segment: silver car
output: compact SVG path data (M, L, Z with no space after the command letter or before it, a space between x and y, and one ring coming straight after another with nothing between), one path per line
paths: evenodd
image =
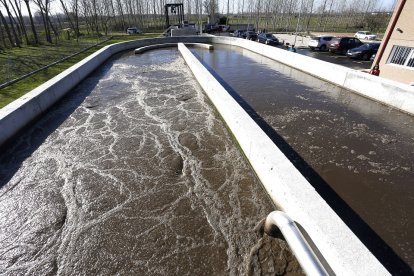
M315 37L311 37L311 39L309 43L308 42L308 47L312 50L318 49L321 51L326 51L328 45L334 36L317 36Z
M374 40L376 39L376 35L368 31L359 31L353 36L356 38L368 40Z
M130 35L135 34L140 34L144 32L140 29L135 27L131 27L129 28L128 28L126 32L128 32L126 33Z

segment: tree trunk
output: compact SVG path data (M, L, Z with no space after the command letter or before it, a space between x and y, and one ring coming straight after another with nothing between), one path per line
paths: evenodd
M325 13L325 11L327 0L324 0L324 2L322 8L322 9L319 20L319 28L321 28L323 22L323 18Z
M11 28L15 41L15 43L17 47L21 47L20 39L19 38L14 27L13 20L13 18L8 7L7 3L4 1L2 1L2 3L7 12L7 16L8 15Z
M78 4L78 0L75 0L74 2L75 16L74 21L75 19L75 31L77 40L77 42L80 35L79 24L78 8L79 10Z
M63 9L69 23L70 27L72 30L76 31L75 28L75 27L71 18L68 11L66 6L63 1L64 0L60 0L61 5Z
M47 42L52 43L51 35L50 32L48 16L49 0L45 0L45 3L43 4L42 0L36 0L35 2L38 7L39 7L39 11L41 15L43 24L44 26L45 33L45 37Z
M32 31L34 36L36 46L37 45L39 44L39 40L37 34L32 15L29 4L29 0L24 0L25 3L28 11L31 24Z
M0 50L2 50L6 48L7 48L7 47L4 36L2 28L2 22L0 19L0 43L2 43L2 45L0 45Z
M123 14L122 4L120 0L117 0L117 3L118 7L121 17L122 22L121 20L122 28L123 32L127 31L126 30L125 23L124 12Z
M10 30L7 24L6 20L3 15L0 9L0 17L2 22L5 27L6 33L10 43L11 47L15 46L14 45L14 43L11 35Z
M15 3L18 14L20 20L21 28L23 32L25 39L27 45L31 44L30 43L27 33L27 31L25 25L23 16L22 16L20 3L17 3L17 0L15 0Z
M45 31L45 37L47 42L52 43L51 37L50 35L50 31L48 23L44 13L42 9L40 9L40 11L44 27Z
M311 21L312 15L314 4L314 0L310 0L308 3L308 5L310 5L310 10L308 10L308 16L306 26L306 32L309 33L310 19ZM310 4L309 3L310 1Z
M16 27L18 36L20 41L21 41L22 33L23 32L21 24L20 19L12 2L9 0L9 3L13 12L14 12L14 17L12 14L12 17L14 24ZM16 20L17 18L17 22Z
M325 32L326 26L330 15L331 15L333 3L334 0L331 0L330 6L328 12L328 16L326 18L324 22L323 28L323 32Z
M59 34L57 30L53 24L51 20L49 14L47 17L48 22L50 26L50 27L55 35L57 38Z

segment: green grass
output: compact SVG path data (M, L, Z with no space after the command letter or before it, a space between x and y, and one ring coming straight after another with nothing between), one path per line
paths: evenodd
M16 48L8 49L0 53L0 84L16 78L24 74L28 73L62 58L66 57L83 49L93 45L100 41L105 40L102 38L98 39L90 38L81 38L78 42L75 40L62 40L57 43L59 44L44 44L37 47L31 46L25 46L21 48Z
M26 47L8 50L0 54L0 84L13 79L56 61L79 51L98 42L97 40L89 39L89 41L84 40L82 45L77 43L64 43L57 45L45 45L37 47ZM0 108L1 108L42 84L89 55L107 45L119 42L135 39L140 39L157 37L161 34L156 33L152 34L145 34L133 36L115 34L112 39L75 56L63 62L48 68L14 84L0 90ZM105 37L99 40L105 40ZM11 76L7 78L4 75Z

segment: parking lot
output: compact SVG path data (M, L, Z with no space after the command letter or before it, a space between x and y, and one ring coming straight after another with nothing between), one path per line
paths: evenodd
M340 65L357 70L368 70L371 66L371 61L367 61L355 59L348 58L347 56L338 54L332 54L326 51L325 52L315 51L311 51L308 46L309 40L310 42L310 37L304 36L297 36L295 40L295 35L287 34L282 34L276 33L278 34L273 34L280 40L278 41L291 44L295 44L297 51L297 53L312 57L318 59Z
M361 60L348 58L347 56L339 54L333 54L326 51L322 52L318 51L312 51L308 48L308 44L310 40L310 37L303 36L297 36L295 40L295 35L289 34L283 34L277 33L273 35L278 38L280 42L284 44L288 43L295 46L298 54L304 55L343 66L357 70L362 70L367 71L370 69L372 62L368 60L368 61ZM232 36L231 33L218 33L214 34L224 36L222 35ZM280 45L279 48L284 48L285 46ZM366 40L362 42L367 42Z
M308 48L298 48L297 53L301 54L315 58L325 61L340 65L357 70L364 70L369 69L372 63L371 61L367 61L355 59L348 58L347 56L338 54L333 54L326 51L327 52L312 51Z

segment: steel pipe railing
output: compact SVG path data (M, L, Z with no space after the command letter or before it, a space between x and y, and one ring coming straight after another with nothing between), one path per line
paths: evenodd
M294 254L302 268L307 275L319 275L324 276L329 275L300 231L293 220L285 213L280 211L273 211L266 218L264 230L268 235L273 236L274 227L276 226L282 233Z

